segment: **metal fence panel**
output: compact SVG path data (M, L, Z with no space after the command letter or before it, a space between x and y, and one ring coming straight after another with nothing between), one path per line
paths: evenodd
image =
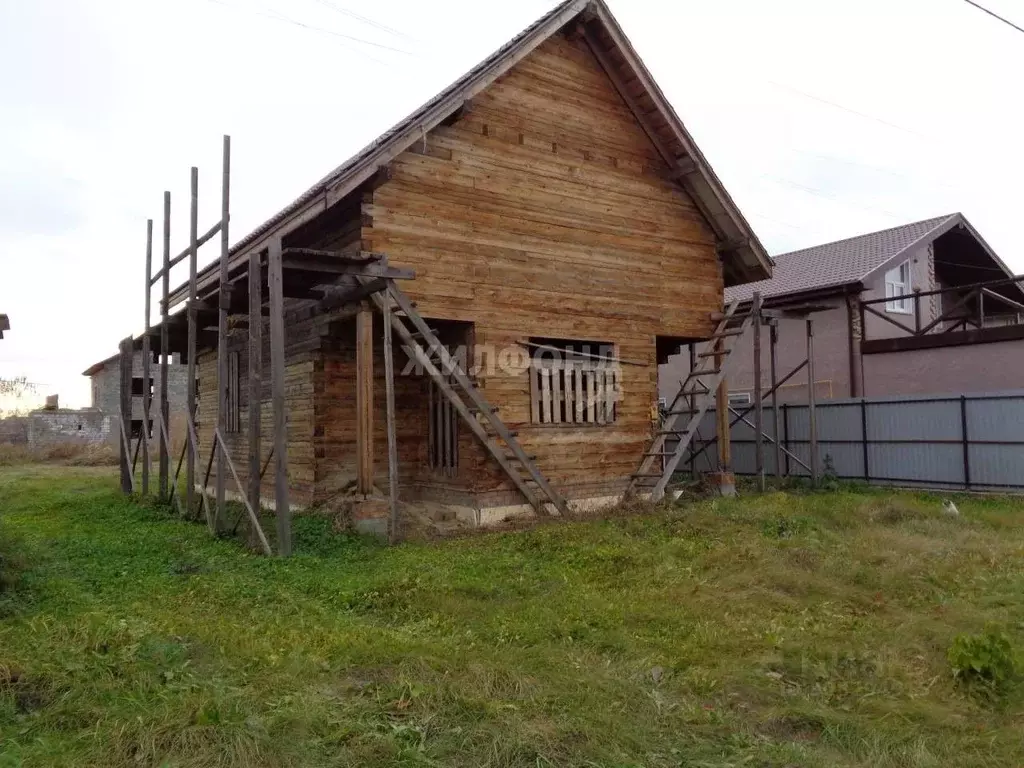
M878 482L940 488L1003 489L1024 489L1024 390L1010 393L932 397L871 398L854 400L828 400L817 405L816 414L820 462L829 457L838 477ZM805 463L810 464L809 407L803 404L790 404L780 408L780 441L792 454ZM756 473L754 428L741 422L732 427L733 472L743 475ZM717 450L714 442L716 420L714 411L709 411L702 420L696 448L708 447L695 461L698 472L717 470ZM775 474L775 448L770 439L774 433L771 407L764 408L764 449L766 474ZM783 473L794 476L810 475L796 460L783 456ZM745 417L753 423L753 412Z

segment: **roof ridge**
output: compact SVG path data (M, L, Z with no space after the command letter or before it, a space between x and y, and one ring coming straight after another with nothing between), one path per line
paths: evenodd
M814 245L803 248L774 255L772 260L778 260L779 258L793 256L807 252L834 246L868 237L880 235L890 232L894 232L934 221L936 227L956 216L963 216L959 211L948 214L924 219L888 228L877 230Z

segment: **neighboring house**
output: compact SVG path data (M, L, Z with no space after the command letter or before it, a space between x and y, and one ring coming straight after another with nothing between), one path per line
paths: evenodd
M565 499L600 504L621 495L644 455L656 414L658 359L679 344L711 335L726 286L765 278L772 268L766 253L602 1L571 0L559 6L415 113L389 131L232 249L228 267L232 315L248 308L249 268L271 244L281 241L284 254L284 348L288 486L295 506L364 498L366 470L359 440L370 422L369 485L388 488L382 324L356 301L332 301L330 267L386 254L388 267L415 272L398 287L444 346L468 349L473 389L491 406L460 418L457 400L433 378L408 372L395 380L398 484L403 499L444 503L480 522L499 520L524 506L522 476L499 459L500 444L476 431L501 421L541 474ZM225 442L246 487L249 411L247 333L230 334ZM214 441L217 365L215 337L199 344L202 462ZM205 306L220 306L217 262L198 275L198 301ZM267 429L271 423L270 376L264 371L260 403ZM529 359L556 348L561 363L531 368ZM170 296L175 307L189 295L185 285ZM183 328L183 313L172 316L173 329ZM203 315L201 331L217 321ZM274 442L264 437L263 457Z
M8 315L4 314L0 314L0 339L3 339L4 331L10 331L10 324Z
M83 375L90 378L91 390L91 408L100 411L107 416L116 417L120 411L120 380L119 355L115 355L96 363L84 371ZM186 401L187 368L173 355L168 368L168 405L171 418L177 413L185 411ZM143 421L142 399L144 392L143 362L141 351L134 354L132 377L132 392L133 408L131 428L131 437L138 437ZM153 422L149 435L154 436L155 420L160 413L161 379L160 366L154 362L151 366L151 381L150 390L152 398L151 418Z
M854 397L1006 390L1018 388L1024 380L1024 325L1019 314L1024 308L1024 296L1010 271L962 214L956 213L776 256L773 278L726 289L726 302L738 300L747 308L756 290L768 309L827 308L813 313L816 398L821 399ZM805 320L793 318L778 319L778 368L780 377L806 358ZM753 382L752 331L737 341L728 382L732 402L749 403ZM685 349L661 368L660 397L671 398L688 368L688 355ZM807 376L803 371L780 389L780 401L804 401L807 396ZM763 387L768 390L768 332L763 335Z

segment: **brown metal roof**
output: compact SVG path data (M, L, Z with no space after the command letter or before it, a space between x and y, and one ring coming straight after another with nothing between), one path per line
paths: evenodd
M1006 270L1008 277L1012 274L977 234L961 214L955 213L775 256L774 272L771 279L731 287L726 290L726 301L748 301L756 290L765 298L835 288L862 282L876 271L915 247L930 242L960 223L969 228L999 266Z
M314 185L283 210L250 233L231 249L231 266L242 263L251 251L265 248L270 237L279 236L326 210L363 185L375 172L455 112L567 24L579 20L590 24L590 29L606 50L607 58L631 90L631 99L676 160L687 163L679 182L687 189L719 238L727 285L771 275L771 261L754 233L629 42L603 0L566 0L469 72ZM200 291L217 280L219 258L199 274ZM171 296L172 305L187 299L187 288L181 285Z

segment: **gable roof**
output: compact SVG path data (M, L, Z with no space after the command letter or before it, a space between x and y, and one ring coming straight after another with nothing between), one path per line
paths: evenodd
M875 273L919 246L929 243L959 225L967 229L1009 278L1013 274L991 249L961 213L954 213L775 256L773 278L726 289L726 301L749 301L757 291L765 298L847 286L864 282Z
M372 178L377 171L455 113L553 35L572 24L582 25L578 28L637 119L716 234L728 285L771 275L771 259L624 34L603 0L565 0L465 75L320 180L298 198L231 248L231 267L242 262L249 252L265 248L270 237L279 235L311 219L356 190ZM216 280L219 259L200 272L199 287ZM173 293L172 304L184 300L183 287Z

